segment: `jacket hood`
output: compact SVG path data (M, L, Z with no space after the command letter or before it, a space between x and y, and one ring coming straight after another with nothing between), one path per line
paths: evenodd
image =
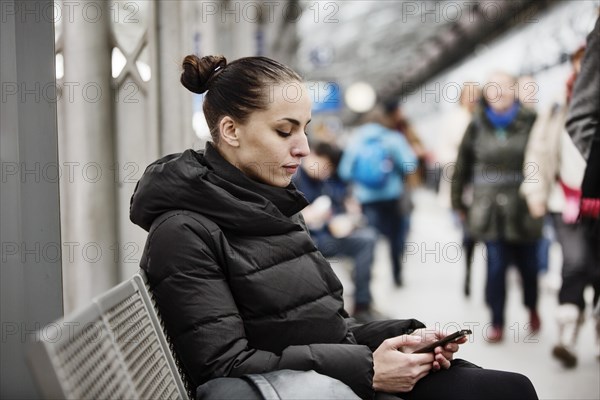
M301 193L291 184L285 188L271 186L252 180L223 158L209 142L204 151L187 150L182 153L165 156L148 166L137 184L130 202L130 220L149 232L152 222L164 213L175 210L184 210L198 213L212 220L224 231L231 231L237 234L255 236L280 234L294 230L302 230L301 226L288 218L304 208L308 203Z

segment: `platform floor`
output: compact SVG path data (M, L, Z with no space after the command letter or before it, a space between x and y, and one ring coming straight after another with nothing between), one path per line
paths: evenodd
M585 292L590 305L586 313L586 320L580 334L578 346L579 363L575 369L566 370L550 355L558 330L554 317L554 312L557 306L557 290L560 284L560 274L561 252L558 244L554 244L551 249L549 272L540 278L540 289L539 308L542 321L542 329L536 336L530 335L527 330L528 314L521 301L522 296L518 273L513 269L509 269L505 340L497 345L486 342L486 330L489 326L489 313L484 302L485 252L483 245L477 247L472 273L471 296L467 299L463 294L464 262L459 249L461 236L448 212L439 206L434 193L426 190L418 190L414 196L415 204L404 267L404 285L400 289L393 286L386 242L382 240L378 243L372 281L372 290L376 308L392 318L417 318L430 326L437 326L452 332L460 327L471 328L474 333L468 343L463 346L457 356L489 369L499 369L523 373L531 379L541 399L600 399L600 363L596 344L594 321L591 315L591 292ZM346 302L351 305L353 287L350 277L350 267L342 261L333 266L345 287Z

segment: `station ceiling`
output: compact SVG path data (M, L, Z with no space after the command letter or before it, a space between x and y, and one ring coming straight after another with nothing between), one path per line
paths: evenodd
M298 66L307 78L318 80L334 80L344 87L358 80L367 82L373 86L380 98L397 97L417 87L473 53L478 47L521 24L533 21L539 13L561 1L557 0L478 0L467 1L348 0L337 2L321 2L319 19L315 18L316 14L305 14L299 26Z

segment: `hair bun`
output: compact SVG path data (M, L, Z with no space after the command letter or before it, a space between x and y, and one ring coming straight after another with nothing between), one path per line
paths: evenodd
M195 55L189 55L184 58L182 65L183 69L180 80L184 87L185 87L192 92L200 94L206 92L211 84L224 68L227 64L226 58L223 56L205 56L200 58Z

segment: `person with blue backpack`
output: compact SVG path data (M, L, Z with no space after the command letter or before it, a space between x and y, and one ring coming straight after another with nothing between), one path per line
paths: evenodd
M337 172L341 178L352 183L354 194L360 203L370 224L389 240L393 279L396 286L402 286L401 260L403 253L406 233L404 228L407 216L403 213L401 200L405 192L403 177L407 174L416 171L418 159L403 134L394 129L394 121L390 113L386 113L378 104L367 117L368 122L358 128L346 147Z
M301 211L312 239L321 253L333 262L338 257L349 257L353 265L354 304L351 309L353 318L362 323L386 318L373 307L370 287L372 267L377 239L377 232L372 228L364 225L360 207L349 194L348 185L338 177L336 172L342 152L335 144L323 142L311 143L311 152L303 161L292 181L310 204Z

